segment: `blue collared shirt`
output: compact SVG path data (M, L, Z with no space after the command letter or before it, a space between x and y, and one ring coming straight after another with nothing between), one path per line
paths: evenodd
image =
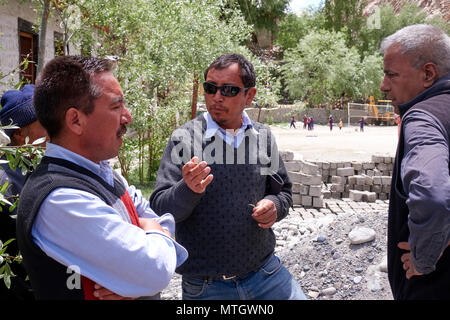
M242 116L243 122L241 127L240 127L235 135L231 133L235 130L225 130L216 123L208 112L203 113L207 124L205 135L204 137L208 139L215 135L218 130L221 133L224 141L228 144L232 146L237 149L244 138L246 129L248 128L252 130L254 134L258 134L258 131L253 128L252 122L245 111L243 111Z
M125 221L117 211L95 196L85 191L68 188L58 188L51 192L47 198L43 201L32 228L32 236L35 243L49 256L65 266L76 266L82 275L118 294L124 296L133 297L153 295L161 291L168 283L176 268L187 259L187 250L161 231L146 231ZM45 156L66 159L93 172L108 183L113 185L113 171L107 160L97 164L60 146L48 142ZM130 185L123 179L126 188L135 205L139 217L155 219L164 228L174 235L175 223L172 215L168 214L158 217L150 207L149 203L135 187Z

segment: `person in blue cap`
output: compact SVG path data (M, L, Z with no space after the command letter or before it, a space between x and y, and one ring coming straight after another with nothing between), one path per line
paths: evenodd
M25 144L27 136L29 143L43 137L47 137L47 132L38 121L33 104L34 85L26 85L20 90L10 90L4 93L1 98L0 123L3 126L13 125L19 128L11 129L4 129L4 133L9 137L10 141L9 146L20 146ZM13 273L17 276L11 277L11 286L9 290L3 283L0 283L0 299L19 299L24 300L33 298L30 288L29 282L25 281L26 273L22 265L15 263L11 265ZM5 196L10 197L17 196L21 191L27 177L27 175L23 175L20 169L14 170L10 168L8 163L1 163L0 176L0 185L4 185L8 179L9 186ZM9 213L9 205L4 204L0 213L0 238L3 242L16 237L15 219L10 216L16 216L16 209ZM7 252L11 255L15 256L18 252L16 241L12 241L8 246ZM2 159L6 160L4 154Z

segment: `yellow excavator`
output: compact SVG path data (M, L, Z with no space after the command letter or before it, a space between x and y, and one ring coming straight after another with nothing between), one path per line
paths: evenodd
M383 113L379 112L378 108L375 103L375 100L373 96L370 96L369 103L369 115L375 124L394 125L395 123L395 113L392 111L388 111ZM392 101L390 100L377 100L378 103L385 103L389 106Z

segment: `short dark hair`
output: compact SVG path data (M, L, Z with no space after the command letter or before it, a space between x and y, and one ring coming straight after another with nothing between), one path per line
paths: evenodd
M241 78L244 85L247 88L255 87L256 79L255 75L254 68L251 62L246 59L243 55L234 53L230 53L222 55L210 64L210 65L206 70L204 74L205 81L210 69L222 69L226 68L232 64L237 63L241 71Z
M103 72L110 72L113 67L112 61L105 59L92 57L72 56L59 56L47 63L36 80L36 84L34 92L34 104L38 120L47 131L51 139L60 133L67 110L73 107L80 110L86 114L93 112L94 106L92 101L102 95L92 78L93 75Z

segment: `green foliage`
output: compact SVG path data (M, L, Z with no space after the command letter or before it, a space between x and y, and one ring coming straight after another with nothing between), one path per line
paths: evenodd
M319 30L324 28L325 18L321 11L316 12L312 12L306 11L299 16L295 14L290 14L286 15L284 19L283 18L278 26L278 32L276 37L275 44L281 47L283 50L295 48L300 40L305 37L308 33L314 30Z
M355 0L326 0L325 5L323 10L326 22L325 26L327 30L339 32L340 31L345 33L347 45L352 46L356 44L360 30L366 22L366 18L362 14L364 9L365 1Z
M8 249L8 245L16 239L10 239L4 243L0 240L0 280L3 279L4 285L9 289L11 285L11 277L17 276L12 272L10 264L14 263L22 263L22 258L20 254L16 256L10 256L6 250Z
M257 0L235 0L238 4L240 9L243 13L248 24L253 25L255 30L260 29L265 29L275 31L277 26L277 20L283 17L290 1L288 0L267 0L263 1Z
M360 58L356 48L348 48L345 43L345 34L338 32L330 32L323 30L310 32L305 38L301 40L296 48L285 52L285 64L282 68L286 83L286 86L290 96L297 99L306 98L308 99L310 106L325 102L331 102L339 97L344 92L351 97L359 97L361 95L360 84L361 79L360 74Z

